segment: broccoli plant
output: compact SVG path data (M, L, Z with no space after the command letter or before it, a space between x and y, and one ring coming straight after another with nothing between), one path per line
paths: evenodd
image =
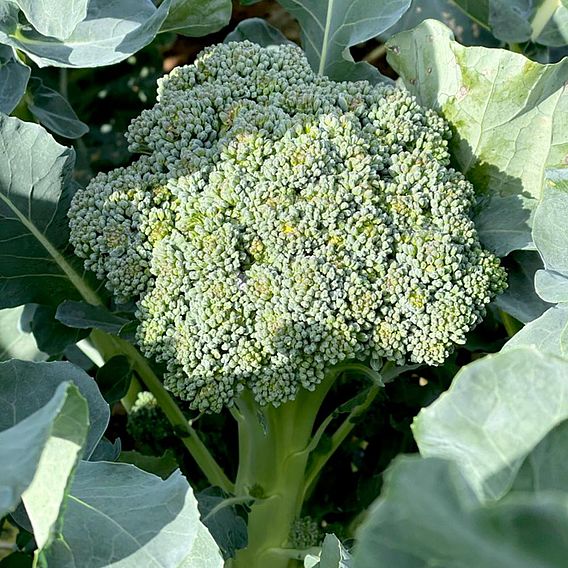
M229 23L230 1L124 3L124 13L95 0L79 2L57 25L43 9L23 0L0 3L0 77L12 78L12 90L0 88L0 120L0 307L9 309L10 327L24 304L14 344L25 334L32 361L0 362L0 523L20 531L13 554L36 567L295 568L302 565L325 568L392 566L559 566L567 544L556 536L568 528L568 493L559 456L567 435L567 290L568 130L567 61L541 63L557 56L568 7L546 0L524 14L516 1L508 28L506 12L475 10L462 1L442 18L459 29L484 25L483 46L463 47L442 22L420 19L423 3L404 0L373 2L280 1L299 24L302 48L258 17L239 22L226 39L196 40L196 57L159 78L155 105L133 113L125 136L131 156L118 167L97 171L84 186L73 179L74 151L59 144L32 120L34 115L57 134L76 118L66 69L56 75L62 92L38 112L39 75L53 87L53 75L39 69L24 95L31 66L89 67L122 61L162 33L202 36ZM101 141L83 130L76 148L85 170L105 162L88 154ZM380 51L382 69L399 78L393 82L369 63ZM526 538L527 526L548 541L543 547ZM347 507L337 492L361 499ZM384 477L383 472L397 453L421 453L396 459ZM102 30L103 19L121 24ZM340 484L356 478L356 489Z
M470 214L475 190L463 175L450 166L450 127L435 111L422 108L408 92L395 87L352 82L337 83L314 73L297 46L262 47L247 41L207 48L191 66L179 67L159 82L157 104L133 121L127 135L131 150L143 154L129 166L98 175L75 194L69 212L72 244L76 252L114 294L118 302L136 301L139 324L136 340L144 354L166 364L163 383L170 392L202 412L218 412L227 405L239 423L239 469L234 489L237 497L254 497L253 490L262 494L249 513L249 547L238 558L237 566L285 566L288 561L269 549L286 546L291 525L300 514L304 497L333 450L350 429L350 421L336 433L333 447L308 468L317 414L337 375L352 372L366 374L372 386L363 404L368 405L383 382L407 364L440 364L482 318L487 304L505 288L506 275L497 258L481 246ZM266 523L273 525L267 538Z

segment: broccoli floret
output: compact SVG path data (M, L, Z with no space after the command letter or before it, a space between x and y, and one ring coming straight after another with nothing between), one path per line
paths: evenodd
M289 544L291 548L306 549L320 545L324 535L322 530L317 522L309 516L305 516L296 519L292 525L289 536Z
M143 454L159 456L164 452L164 448L168 447L169 443L174 437L174 430L164 413L158 405L157 401L152 393L145 391L141 391L138 395L128 415L127 430L134 440L137 446Z
M385 358L396 363L440 364L484 315L487 303L505 287L506 275L495 256L482 248L469 213L475 197L472 185L450 165L448 124L434 111L421 107L411 95L399 88L362 82L336 83L313 72L300 49L291 45L263 48L249 42L213 46L204 50L193 65L176 68L159 82L157 104L132 122L127 137L132 151L145 154L130 166L101 174L75 195L70 212L71 242L87 268L95 270L120 301L136 299L140 323L137 340L144 353L166 363L165 385L177 396L203 411L219 411L248 386L259 403L277 405L294 398L299 388L314 389L331 366L348 359L364 360L376 368Z

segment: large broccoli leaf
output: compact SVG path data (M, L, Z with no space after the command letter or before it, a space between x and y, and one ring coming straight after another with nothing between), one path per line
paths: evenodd
M568 421L564 421L550 432L534 449L527 457L516 478L512 487L512 491L532 491L537 492L550 490L568 492Z
M553 65L541 65L509 51L479 47L464 47L454 41L451 31L438 21L426 20L414 30L398 34L388 42L388 60L401 76L406 86L425 105L436 109L449 121L454 131L451 150L459 167L487 199L484 223L480 224L480 236L486 245L502 255L513 250L530 246L530 215L541 195L545 168L559 167L566 163L568 152L568 97L564 86L568 70L568 59ZM500 237L494 234L498 228Z
M350 47L380 34L397 22L410 6L410 0L279 0L280 4L299 20L302 31L302 45L314 70L335 80L350 80L367 79L375 82L380 76L377 70L367 63L354 63L349 51Z
M13 360L0 364L0 430L3 440L2 447L13 452L15 456L0 460L4 464L9 464L8 473L16 479L20 477L26 488L21 497L39 548L49 545L57 531L73 473L82 455L89 456L98 443L107 426L109 418L109 409L92 380L86 373L69 363L38 363Z
M528 324L507 343L506 350L523 345L533 345L546 352L568 358L568 225L566 221L568 217L568 169L548 170L542 198L535 213L533 232L533 239L544 262L545 270L538 270L535 275L535 289L544 300L558 304L545 312L542 316Z
M82 453L88 456L100 440L108 422L109 410L94 381L80 369L68 363L35 363L11 361L0 365L0 515L14 510L21 497L28 520L19 508L15 515L18 522L31 525L40 561L61 568L76 566L91 568L104 566L174 568L221 568L222 559L218 548L205 526L201 523L196 500L187 482L178 471L165 480L127 464L79 461Z
M501 43L487 30L482 27L451 0L413 0L411 6L408 10L393 27L387 30L379 36L382 41L386 41L393 35L402 31L412 29L426 19L438 19L450 27L460 43L466 45L483 45L489 47L496 47Z
M474 490L482 497L495 498L502 496L510 487L525 457L551 430L568 417L568 361L545 354L528 346L488 356L465 367L457 374L449 390L431 405L420 412L414 422L413 431L422 456L446 458L457 462Z
M218 548L205 526L201 523L196 500L190 487L179 471L175 472L166 480L145 472L129 464L100 462L81 462L67 501L61 537L44 553L48 564L62 568L93 568L117 566L128 568L144 566L159 568L222 568L223 561Z
M40 350L33 335L29 331L21 329L20 320L24 307L19 307L0 310L0 361L3 361L14 358L35 361L39 361L47 359L47 355Z
M521 322L526 323L533 321L542 315L545 311L551 307L551 303L543 300L535 290L535 275L542 271L543 265L542 259L537 251L518 250L511 253L504 262L508 275L508 288L504 293L496 297L494 301L495 305Z
M278 29L271 25L266 20L259 18L249 18L239 23L225 38L224 43L235 41L243 41L247 40L258 44L264 47L271 45L279 45L291 43Z
M4 430L13 426L41 408L48 402L61 382L71 382L75 384L89 405L89 431L84 444L84 456L88 457L95 448L107 427L110 415L109 407L102 397L93 379L82 370L68 362L32 362L16 360L0 363L0 430Z
M82 297L93 303L99 303L98 294L91 288L83 277L83 271L75 268L73 257L67 254L68 230L66 214L73 190L72 169L74 162L74 151L58 144L44 129L39 126L0 114L0 307L12 307L26 303L41 303L49 305L56 305L65 299Z
M71 34L64 41L44 35L28 24L21 24L17 5L10 2L0 4L0 42L4 43L23 51L40 67L50 65L62 67L94 67L113 64L122 61L151 42L168 16L168 12L173 0L165 0L157 9L150 0L90 0L86 17L78 23Z
M437 458L422 459L416 456L405 456L397 459L387 472L382 495L371 509L367 520L359 533L359 541L355 551L354 568L398 567L419 568L426 566L438 566L446 568L470 567L529 568L556 568L564 565L568 552L568 542L565 537L568 530L568 493L542 492L535 494L514 492L495 504L484 504L479 501L467 478L455 463Z
M218 31L229 23L232 11L232 4L231 0L173 0L167 17L160 29L160 32L175 32L179 34L193 37L202 36Z
M535 214L533 233L533 239L547 269L568 276L568 167L563 169L551 170L547 172L543 195Z
M19 60L15 55L12 48L4 45L0 45L0 111L8 114L12 112L22 97L24 95L30 74L30 68Z
M59 384L56 389L39 389L49 396L45 405L34 405L34 411L25 417L12 419L11 413L0 427L0 516L14 511L23 496L26 505L30 505L30 518L38 532L36 536L39 546L43 546L49 539L60 511L69 477L77 462L87 433L88 423L87 405L76 386L67 380ZM0 404L4 403L6 380L0 380ZM10 404L15 406L18 402L10 395ZM2 374L2 379L9 378Z
M542 0L538 1L516 0L454 0L457 5L483 26L491 30L495 37L509 43L521 43L529 40L547 46L561 46L568 43L568 2L564 0Z
M50 36L60 40L64 40L69 37L75 28L87 15L87 9L90 0L74 0L70 2L66 0L14 0L25 15L27 19L34 27L39 32L45 36Z
M28 107L41 124L53 132L63 137L71 139L78 138L86 134L89 130L88 126L80 120L67 100L58 92L44 85L41 79L33 77L30 81L28 87Z

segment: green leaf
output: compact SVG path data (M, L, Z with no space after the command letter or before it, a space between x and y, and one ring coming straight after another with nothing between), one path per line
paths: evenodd
M566 223L568 212L568 169L548 170L542 198L535 213L533 231L533 239L547 270L539 270L535 276L535 287L540 296L548 302L559 302L558 306L550 309L539 318L526 326L507 343L505 350L522 345L533 345L544 351L564 357L568 357L568 298L568 229Z
M246 547L248 542L247 525L245 521L239 514L234 504L231 504L231 498L227 499L227 495L219 488L215 487L210 487L197 495L199 509L203 522L206 526L220 548L224 558L227 559L232 558L239 549Z
M9 359L20 359L34 361L46 360L47 356L39 350L33 335L22 330L19 324L22 312L24 308L20 307L0 310L0 361L5 361Z
M178 467L178 463L172 450L168 449L160 456L149 456L136 451L125 451L121 452L118 458L119 462L131 464L147 472L158 476L163 479L168 478Z
M351 556L339 540L334 534L327 534L324 539L322 546L318 568L349 568L351 565Z
M532 6L533 2L529 0L490 0L489 11L489 25L494 35L499 39L508 43L519 43L527 41L531 38L533 29L530 22L532 14Z
M413 432L421 454L426 457L438 457L455 460L474 489L481 497L494 498L502 496L510 487L526 455L556 426L568 417L568 361L541 353L533 348L524 347L485 357L462 368L455 378L450 388L428 407L420 411L413 424Z
M541 351L561 357L568 358L568 305L560 304L549 309L539 318L529 323L509 340L502 350L505 351L519 347L526 346L531 346Z
M0 560L0 568L33 568L33 560L32 556L22 552L17 551Z
M113 462L118 460L121 453L122 444L120 438L116 438L114 442L112 442L105 437L102 437L98 444L89 458L90 461L108 461Z
M545 25L541 32L534 40L540 44L553 47L565 47L568 43L568 6L564 1L564 5L559 5Z
M80 394L76 385L70 384L68 388L68 402L65 407L65 412L60 414L54 423L50 438L44 448L33 480L22 495L22 501L33 529L34 539L39 549L49 545L59 527L64 506L64 500L69 488L73 473L82 455L89 428L89 409L86 401Z
M304 559L304 568L318 568L319 562L319 556L316 556L312 554L307 554Z
M67 482L78 459L87 433L88 421L87 405L76 386L68 382L61 382L45 404L29 414L21 417L5 416L0 427L0 517L16 508L22 496L34 527L37 531L36 540L41 547L50 537L58 516ZM5 385L3 380L0 384L0 406L4 403ZM11 410L17 409L14 402Z
M110 359L101 367L97 370L96 377L96 381L100 389L102 395L109 404L117 402L126 395L130 385L132 377L132 367L128 358L123 355L116 355Z
M508 289L494 300L494 304L520 321L526 323L535 320L551 307L549 303L543 301L535 291L535 286L534 282L535 276L543 266L541 256L535 251L519 251L512 252L503 262L508 274Z
M226 36L224 43L235 41L243 41L247 40L265 47L272 45L280 45L292 43L276 28L261 18L249 18L239 23L233 31Z
M387 472L382 496L376 501L360 531L353 564L354 568L400 567L409 568L422 568L426 566L438 566L446 568L470 567L505 568L558 568L564 565L568 552L568 495L555 493L528 494L514 494L493 505L482 505L457 465L449 461L434 458L424 459L413 456L398 457Z
M562 46L568 43L568 8L565 3L561 4L560 0L540 0L536 1L528 0L454 0L457 5L483 26L491 30L495 37L508 43L522 43L529 40L545 46Z
M16 57L12 48L4 45L0 45L0 112L10 114L14 109L24 95L30 74L30 68L24 64Z
M568 168L547 171L543 195L535 214L533 230L533 238L536 246L545 263L545 268L568 275L568 214Z
M71 35L63 41L43 35L29 26L18 22L18 7L10 2L0 4L0 42L23 51L39 66L76 67L94 67L110 65L124 60L151 42L166 19L172 0L165 0L157 10L150 0L90 0L86 18L77 25Z
M60 40L64 40L69 37L77 25L86 18L89 0L74 0L70 3L69 0L14 0L23 12L28 20L38 32L46 36L50 36Z
M361 79L380 80L380 73L370 65L362 62L355 64L349 52L349 48L376 36L391 27L407 11L411 0L280 0L279 3L299 21L302 32L302 45L314 70L335 80L357 80Z
M537 492L550 490L568 492L568 421L564 421L550 432L533 450L526 458L515 480L512 490L517 491L532 491Z
M226 26L230 21L232 10L232 0L173 0L167 17L160 29L160 32L174 32L185 36L196 37L204 36L217 31Z
M439 20L452 29L458 41L464 45L482 45L495 48L500 42L487 30L481 27L475 22L451 0L413 0L412 5L396 24L380 35L380 39L385 41L393 35L402 31L412 29L425 20L430 18Z
M565 164L568 153L568 100L564 85L568 71L568 58L556 64L546 65L535 63L518 54L503 50L478 47L464 47L454 41L451 31L438 21L427 20L414 30L398 34L387 43L389 64L399 73L407 87L423 105L437 110L448 120L454 131L450 148L459 168L488 200L486 218L494 219L497 230L503 223L504 205L508 206L508 216L521 220L524 236L517 231L512 234L503 234L501 246L508 251L530 242L529 226L530 212L541 195L544 170ZM510 197L506 204L500 199ZM484 231L491 230L485 222Z
M487 28L489 24L489 0L452 0L473 19L478 23Z
M37 78L32 78L29 83L29 96L28 107L41 124L50 130L63 137L72 139L79 138L89 131L88 126L80 121L68 101L60 94L56 91L45 86L41 80Z
M67 502L61 537L45 553L46 564L60 568L98 568L105 566L180 568L222 568L223 562L214 540L200 521L196 500L187 482L178 470L165 481L128 464L100 462L80 462Z
M83 278L83 272L75 268L74 260L65 253L68 245L68 228L66 214L73 191L72 169L74 162L74 151L60 145L40 126L0 114L0 307L12 307L26 303L57 305L64 299L83 296L93 303L100 302L99 297Z
M496 195L491 198L489 207L483 207L475 217L475 222L479 237L482 244L497 255L503 257L516 250L534 249L531 233L536 203L534 199L530 199L520 195L511 195L503 197Z
M64 301L57 309L55 318L68 327L84 329L96 328L111 334L118 334L124 326L130 323L128 319L120 315L114 314L103 307L76 301Z
M551 270L538 270L535 274L535 288L540 297L548 302L555 303L564 302L568 303L568 276Z
M88 336L89 331L71 328L64 325L55 319L56 310L52 307L39 305L27 304L29 318L30 316L29 327L31 332L37 343L39 349L43 352L51 356L58 356L62 354L68 346L76 343Z
M15 360L0 363L0 431L9 428L28 417L46 404L52 397L58 386L64 382L71 382L75 384L89 405L89 419L90 425L83 456L88 457L97 445L108 425L110 413L108 405L101 396L95 382L87 373L67 362L30 362Z

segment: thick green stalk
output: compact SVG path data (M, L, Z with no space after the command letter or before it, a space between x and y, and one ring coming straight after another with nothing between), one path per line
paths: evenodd
M531 23L532 28L531 41L536 42L546 26L561 4L561 0L543 0L535 12L534 16Z
M327 460L351 430L353 425L349 420L354 420L368 408L382 384L380 375L361 363L349 361L333 368L319 386L312 392L301 390L295 400L276 408L269 406L262 408L256 404L250 392L243 393L233 413L239 424L239 468L235 486L236 494L249 494L257 498L251 509L248 520L248 547L237 553L233 566L237 568L287 568L298 567L301 554L290 546L288 540L292 524L300 515L306 495L306 475L313 475L313 481ZM345 371L353 371L369 376L373 382L365 401L350 412L347 425L343 424L332 438L333 450L320 465L317 471L307 470L310 455L331 419L327 418L314 433L316 418L326 396L337 377Z
M295 400L275 408L270 406L262 408L255 403L250 393L244 392L237 405L238 409L235 413L239 426L239 467L235 488L237 494L250 494L257 499L251 509L248 520L248 547L238 552L233 565L236 568L287 568L300 565L288 555L282 553L282 549L287 547L291 525L300 514L303 502L303 480L310 452L309 447L316 417L323 401L339 372L334 370L313 392L301 390Z
M129 343L121 339L110 335L100 330L93 330L90 337L96 347L106 359L118 354L126 355L133 366L134 371L148 390L152 393L177 434L211 484L220 487L229 494L233 492L234 486L187 420L180 408L151 368L148 362L139 352L136 348Z

